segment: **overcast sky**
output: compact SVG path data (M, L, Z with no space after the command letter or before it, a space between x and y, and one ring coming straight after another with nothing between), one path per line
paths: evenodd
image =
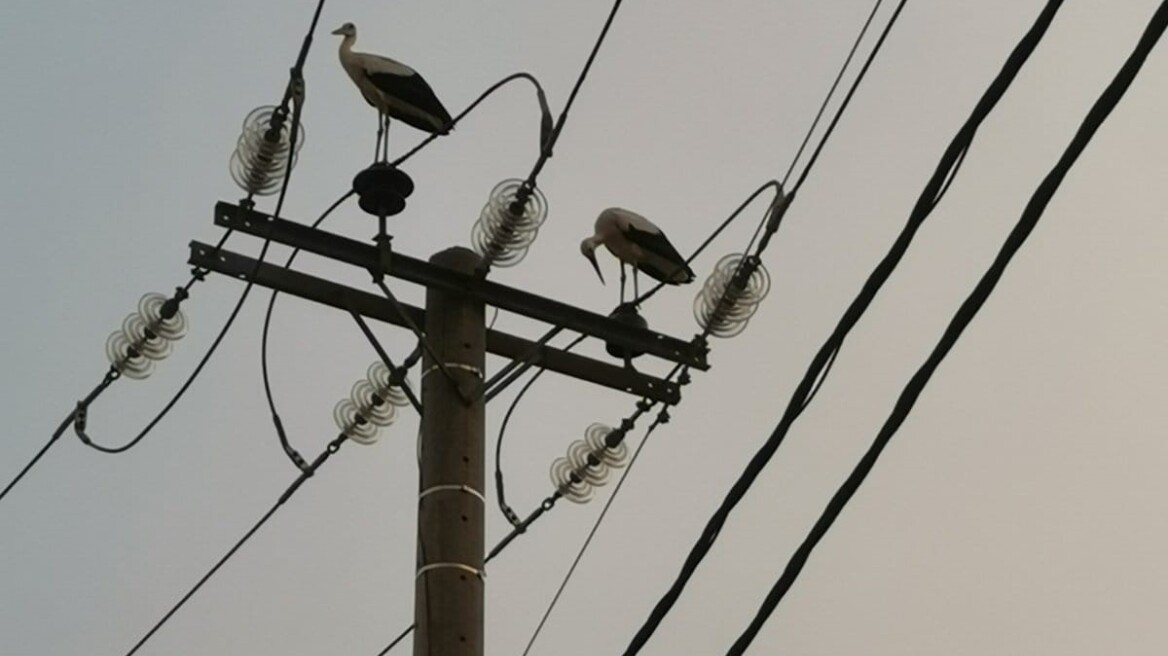
M1036 231L754 646L755 654L1164 654L1168 589L1168 408L1163 399L1168 368L1168 225L1162 193L1168 174L1168 54L1162 44L1060 190ZM8 482L105 371L104 341L147 291L168 292L187 281L187 241L216 241L212 205L240 198L226 167L244 116L255 106L278 102L315 2L245 0L190 2L6 0L0 7L0 199L3 207L0 484ZM947 143L1044 3L1037 0L927 1L909 4L766 255L774 288L744 335L713 344L711 371L695 376L671 422L654 434L532 654L619 654L668 585L709 515L775 423L811 357L899 230ZM603 313L616 302L616 263L602 253L610 284L603 288L576 249L600 209L617 204L647 215L687 252L762 182L782 175L872 3L868 0L749 0L709 3L658 0L625 3L541 178L551 214L526 262L494 279ZM739 509L645 654L722 654L750 619L789 555L889 413L893 403L1159 5L1155 0L1068 0L1045 40L980 133L956 183L845 347L826 385ZM117 457L90 451L68 434L0 505L0 654L25 655L124 654L269 507L297 473L279 448L263 399L257 350L266 294L257 292L191 392L142 444ZM139 654L373 655L413 619L416 419L407 413L375 446L346 445ZM358 49L388 54L419 68L453 113L502 76L523 69L539 77L558 113L610 8L609 2L329 1L307 67L306 138L285 215L311 222L368 162L376 120L338 65L332 28L348 20L359 26ZM392 226L396 249L420 257L468 240L472 224L497 181L526 175L536 155L538 113L531 89L518 85L501 92L406 167L419 188ZM376 357L347 316L287 297L277 304L270 346L274 392L292 441L309 458L336 434L331 410ZM562 503L488 568L487 654L519 654L611 488L587 506ZM544 376L512 420L505 451L509 500L524 514L551 491L546 469L592 422L619 423L636 399L556 375ZM119 380L91 409L91 435L110 446L129 440L176 391L220 328L243 286L213 274L184 305L192 330L148 381ZM686 339L697 330L690 309L699 285L662 292L645 310L653 328ZM721 255L741 248L765 207L760 201L694 266L701 281ZM367 240L375 225L351 203L330 218L328 230ZM301 269L368 289L363 273L304 256ZM543 327L503 313L496 327L534 338ZM404 330L376 327L397 357L413 345ZM491 444L513 389L487 407ZM391 131L394 153L416 143L420 133L399 124ZM492 545L508 527L491 505L486 532ZM258 241L240 234L226 248L254 255ZM401 297L420 304L422 290L396 281Z

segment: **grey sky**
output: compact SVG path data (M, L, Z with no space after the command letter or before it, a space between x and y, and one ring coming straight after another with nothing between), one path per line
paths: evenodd
M1168 367L1164 203L1168 55L1163 44L1072 173L988 305L943 366L869 481L824 542L751 653L834 654L1163 654L1166 645L1168 412L1162 399ZM315 3L245 0L175 3L8 0L0 8L0 197L5 215L1 398L7 430L0 442L0 481L5 484L105 370L103 342L146 291L168 292L187 279L186 241L214 241L213 202L239 198L226 169L244 115L278 99ZM654 435L533 654L618 653L669 583L712 509L773 425L811 356L903 223L942 150L1043 2L988 0L975 2L911 2L767 255L774 289L743 336L714 344L712 371L695 377L671 423ZM765 179L781 176L869 7L870 0L695 2L626 2L541 181L552 213L527 261L497 279L603 312L615 301L615 264L602 259L611 284L602 288L576 249L599 209L618 204L650 216L686 252ZM891 406L1158 5L1154 0L1071 0L976 142L958 180L845 348L826 386L745 501L646 654L721 654L746 624L790 553L890 411ZM257 353L265 294L257 293L191 393L141 445L121 456L98 455L67 436L0 506L0 654L123 654L273 502L296 473L280 451L263 403ZM416 419L406 416L374 446L347 445L140 653L145 654L375 654L412 619ZM609 8L609 2L329 1L307 68L306 138L285 213L307 223L334 200L368 159L376 120L338 66L331 28L350 19L361 29L357 49L390 54L420 69L453 112L498 78L521 69L539 76L558 112ZM525 176L536 153L538 122L533 93L519 84L501 93L408 165L419 190L394 225L396 248L420 257L467 239L489 190L503 178ZM345 316L285 297L277 306L271 346L275 392L295 446L308 456L335 434L330 411L375 357ZM588 506L559 506L489 568L487 654L519 654L609 490ZM524 513L551 491L546 468L593 421L620 422L635 400L548 375L514 418L505 451L509 500ZM217 276L196 287L185 308L193 330L148 381L118 381L91 411L93 437L111 445L130 439L176 390L217 332L242 286ZM654 328L688 338L695 286L661 294L646 311ZM741 248L764 208L760 202L694 267L702 279L720 255ZM359 239L373 235L369 218L347 205L326 227ZM305 257L303 269L365 287L364 276ZM377 329L395 355L411 347L404 331ZM415 142L419 133L399 124L390 134L395 152ZM533 337L538 327L504 314L499 327ZM492 439L509 396L487 408ZM503 519L490 514L488 543L505 534ZM227 247L252 254L259 244L240 236ZM417 302L421 291L399 283L401 296Z

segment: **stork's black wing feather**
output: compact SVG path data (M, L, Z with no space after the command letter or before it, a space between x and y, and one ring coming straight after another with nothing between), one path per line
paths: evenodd
M402 103L407 104L438 119L443 127L448 127L452 120L451 116L436 96L431 88L420 75L416 74L404 76L385 72L372 72L366 71L365 74L372 84L385 94ZM413 117L403 114L397 118L415 127L432 133L435 126L417 122Z
M675 284L687 283L694 279L695 275L691 268L685 263L685 259L676 249L663 233L639 230L632 226L628 226L624 231L625 236L644 251L656 256L655 261L640 262L636 267L659 281Z

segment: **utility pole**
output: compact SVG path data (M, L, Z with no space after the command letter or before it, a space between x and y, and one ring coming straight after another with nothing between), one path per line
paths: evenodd
M430 287L426 294L425 332L432 351L423 358L422 401L423 405L418 513L417 574L415 584L415 656L483 656L484 614L485 485L484 402L481 392L485 358L485 317L483 301L461 293ZM433 255L430 264L472 276L482 259L475 253L464 248L452 248Z
M481 256L465 248L452 248L435 254L427 263L391 249L382 228L376 246L256 211L252 207L220 202L215 205L214 222L220 227L309 252L367 271L378 281L383 276L427 287L425 310L398 301L383 284L384 297L295 270L266 263L204 243L192 242L189 262L195 266L286 293L351 314L360 325L362 316L414 330L423 325L422 407L415 593L414 656L481 656L484 652L485 452L484 440L486 389L496 392L515 380L525 368L535 366L633 396L667 404L675 404L681 396L677 382L551 346L546 337L536 341L484 327L485 304L599 340L623 359L642 355L702 370L708 369L705 344L700 338L688 342L652 331L618 313L608 317L488 280L480 272ZM374 166L355 181L370 214L393 214L385 208L400 210L412 185L405 185L396 169ZM513 362L484 380L486 351ZM371 331L365 334L388 367L393 368Z

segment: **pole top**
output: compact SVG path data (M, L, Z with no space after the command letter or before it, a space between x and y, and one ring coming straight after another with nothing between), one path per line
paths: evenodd
M439 252L430 257L429 263L469 275L475 273L482 261L482 257L470 249L458 245Z

